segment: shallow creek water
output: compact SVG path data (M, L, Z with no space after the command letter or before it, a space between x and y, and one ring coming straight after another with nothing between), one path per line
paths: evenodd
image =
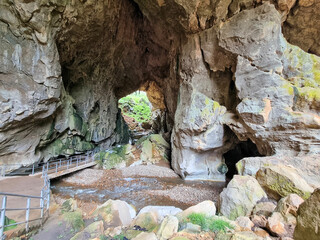
M212 200L216 202L219 195L226 183L207 181L185 181L180 178L175 178L139 177L123 178L116 178L105 180L100 180L97 184L88 186L71 184L61 180L52 181L52 187L51 187L53 194L62 198L74 198L83 202L93 202L99 204L103 203L109 199L119 199L127 202L135 206L137 210L149 205L172 206L178 207L184 209L205 200Z

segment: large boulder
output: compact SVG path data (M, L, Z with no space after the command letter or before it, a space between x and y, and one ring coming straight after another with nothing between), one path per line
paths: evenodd
M308 199L313 191L313 188L309 185L307 183L304 179L299 176L294 168L281 165L276 166L271 166L260 169L256 174L256 178L260 184L265 190L269 196L277 200L278 200L282 197L285 197L292 193L295 193L304 199Z
M236 165L237 169L239 175L248 175L255 176L260 169L264 167L276 165L289 165L295 168L298 174L311 186L316 188L320 186L320 168L319 155L308 155L304 156L292 156L294 157L286 156L278 156L256 157L250 157L241 159Z
M316 189L309 199L308 199L303 203L299 206L297 221L297 225L294 232L294 239L297 240L301 240L305 239L312 240L316 240L320 239L319 222L320 224L320 189Z
M222 192L220 195L220 213L232 220L234 220L240 216L249 216L257 202L264 198L268 197L261 187L256 179L250 176L243 176L235 175L226 188Z
M113 226L126 226L130 225L132 221L135 217L136 216L136 212L134 208L132 206L125 202L120 200L112 200L110 199L103 204L97 207L97 209L93 212L93 216L96 217L100 217L107 224Z

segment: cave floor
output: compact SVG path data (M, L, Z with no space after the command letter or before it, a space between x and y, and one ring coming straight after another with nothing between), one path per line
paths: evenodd
M185 209L205 200L210 200L217 202L220 193L225 186L225 182L201 181L184 181L177 175L169 167L152 165L141 165L118 169L106 170L90 169L86 169L80 172L73 174L68 177L58 180L52 181L52 189L53 195L57 203L61 204L65 199L74 198L78 200L79 204L83 211L89 214L99 205L110 199L119 199L127 202L136 207L137 211L146 206L150 205L173 206Z

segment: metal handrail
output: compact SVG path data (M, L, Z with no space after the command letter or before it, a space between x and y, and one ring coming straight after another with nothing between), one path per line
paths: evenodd
M26 195L9 193L1 192L0 193L3 196L2 201L2 206L0 210L0 239L2 240L6 238L3 230L7 227L14 226L22 224L26 224L25 227L27 233L29 230L29 223L35 221L40 220L42 225L47 217L45 216L49 214L50 200L50 181L46 172L43 176L44 181L44 185L42 188L39 196ZM26 220L24 221L9 224L5 225L5 215L6 211L26 211ZM14 197L27 198L27 204L26 208L7 208L7 197ZM40 210L40 218L33 219L29 219L30 215L30 210ZM30 207L31 199L40 199L39 207Z
M18 194L1 192L0 193L3 196L2 201L2 206L0 210L0 240L5 239L4 230L6 227L18 225L22 224L26 224L25 228L27 233L29 230L29 223L37 220L41 220L41 226L45 219L45 214L49 213L50 201L50 180L48 176L50 170L55 169L55 173L61 170L66 168L68 169L74 165L77 166L81 165L95 161L93 156L97 151L91 151L87 152L86 156L80 155L75 156L77 157L72 157L65 159L59 159L53 162L48 162L40 167L38 164L37 168L34 163L33 166L24 168L28 170L32 170L32 176L42 168L42 172L41 173L44 180L44 185L41 190L40 196L35 196ZM21 222L5 225L5 211L26 211L26 220ZM26 208L6 208L8 195L10 197L16 197L27 198L27 204ZM40 210L40 218L29 220L30 210ZM40 207L30 207L30 203L31 199L40 199Z
M71 156L67 158L62 158L54 159L54 161L48 161L48 162L41 165L37 163L35 163L31 166L24 167L20 167L9 174L11 176L18 175L22 175L22 173L18 174L14 174L14 171L18 170L22 171L26 175L30 175L26 172L30 171L32 176L33 175L37 172L43 172L44 165L47 169L47 171L56 168L56 163L59 163L60 168L65 162L68 167L71 160L71 164L74 159L76 160L78 159L78 164L86 161L79 161L79 160L83 159L84 160L88 159L89 157L93 157L97 150L95 149L96 150L86 152L86 156L82 155L79 155ZM0 166L0 176L5 176L6 174L6 168L16 166L21 166L18 164L8 164ZM53 167L49 167L49 165L51 166ZM94 161L93 158L92 161Z

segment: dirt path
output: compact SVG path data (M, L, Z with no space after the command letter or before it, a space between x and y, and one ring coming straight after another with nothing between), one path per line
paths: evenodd
M21 177L8 177L0 179L0 192L11 193L25 195L36 196L40 196L41 190L43 186L43 179L36 177L25 176ZM26 208L27 204L27 198L7 196L7 208ZM6 216L16 221L17 222L21 222L25 221L26 215L26 210L20 210L18 211L6 211ZM30 220L40 218L40 210L30 210ZM30 203L31 207L40 207L40 199L31 199ZM11 231L15 231L26 226L24 224L20 224L17 229ZM0 195L0 207L2 204L3 196ZM36 224L35 221L33 224Z

